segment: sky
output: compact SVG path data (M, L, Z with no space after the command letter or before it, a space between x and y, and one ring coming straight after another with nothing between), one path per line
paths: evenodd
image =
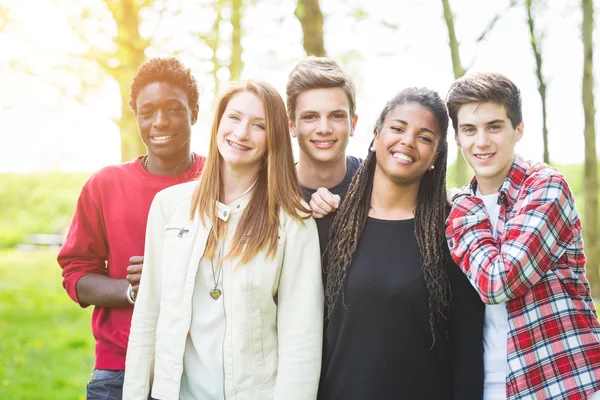
M114 119L119 117L120 103L117 84L87 63L70 63L71 73L60 66L64 52L82 52L81 43L69 28L67 18L78 13L74 0L57 2L35 2L36 13L30 12L34 0L0 0L0 6L10 7L15 28L0 31L0 148L0 172L89 171L120 162L119 134ZM386 101L403 88L410 86L426 86L436 90L444 97L453 78L447 31L444 21L441 0L391 2L383 0L360 1L320 0L325 19L325 45L329 56L337 60L354 78L357 88L357 111L359 118L355 137L350 142L347 153L363 157L371 140L373 124ZM524 8L518 6L503 12L495 27L481 44L474 41L496 14L507 9L508 1L451 0L463 64L470 66L469 71L496 71L504 74L514 81L522 91L525 134L516 150L528 159L541 160L543 151L541 133L541 107ZM548 83L548 120L551 163L582 163L584 158L581 83L583 52L580 37L581 12L577 1L553 0L550 7L539 10L538 28L545 31L543 44L544 70ZM294 65L304 57L301 27L294 16L295 0L259 0L246 7L243 24L244 69L242 79L262 79L270 82L284 96L287 77ZM191 68L200 85L200 119L193 129L192 150L206 155L213 103L212 80L208 74L207 51L190 33L212 26L213 15L193 0L180 0L180 14L161 18L149 10L145 14L141 34L154 37L154 46L147 50L147 56L176 55ZM75 99L81 88L81 79L94 85L81 99ZM110 50L110 42L99 33L90 39ZM107 23L91 28L113 32L114 27ZM455 161L456 148L451 140L450 163ZM367 15L359 20L353 15L359 8ZM596 80L600 79L599 59L596 55ZM594 34L597 55L599 35L597 28ZM231 31L224 25L221 32L226 37ZM28 74L22 73L23 65L33 70ZM91 4L100 4L98 0L84 0ZM95 12L101 14L104 10L97 5ZM229 50L223 47L221 56Z

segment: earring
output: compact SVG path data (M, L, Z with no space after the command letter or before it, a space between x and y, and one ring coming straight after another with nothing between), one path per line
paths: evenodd
M435 166L432 164L429 169L432 170L434 170Z
M376 148L373 146L371 146L370 149L370 151L375 152Z

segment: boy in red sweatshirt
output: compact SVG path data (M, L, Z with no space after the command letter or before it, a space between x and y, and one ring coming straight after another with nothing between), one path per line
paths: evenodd
M198 86L189 69L175 58L154 58L144 63L134 76L131 86L129 103L135 115L140 136L147 148L147 154L124 164L105 167L91 176L82 189L67 238L58 256L58 262L63 270L63 285L70 297L82 307L94 306L92 317L92 331L96 340L94 369L87 387L87 400L121 399L126 353L133 307L143 264L144 242L147 218L151 202L157 192L170 186L197 178L204 164L204 158L189 151L191 128L198 116Z

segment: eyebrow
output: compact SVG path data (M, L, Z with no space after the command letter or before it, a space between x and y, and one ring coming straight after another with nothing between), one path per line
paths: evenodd
M494 119L496 120L489 121L485 123L487 125L501 123L506 123L506 121L502 119ZM464 123L458 125L459 128L466 127L473 127L476 125L468 123Z
M316 110L304 110L300 112L300 115L307 114L317 114L320 112ZM329 114L336 113L343 113L347 114L348 113L346 110L342 109L337 109L326 112Z
M167 98L160 101L151 101L139 104L138 105L139 108L145 107L149 107L154 106L158 103L176 103L179 105L183 105L183 102L181 101L177 98Z
M236 109L231 108L230 111L233 111L239 114L244 115L245 115L244 113ZM263 121L265 120L265 118L257 117L253 118L256 119Z
M422 127L420 130L422 133L423 131L428 132L434 135L435 137L436 133L431 130L427 128ZM409 125L408 124L406 121L399 119L395 119L391 121L393 121L401 123L405 125Z

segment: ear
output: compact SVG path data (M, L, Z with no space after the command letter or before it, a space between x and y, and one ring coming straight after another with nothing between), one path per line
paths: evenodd
M293 121L291 118L288 118L289 126L290 133L293 138L297 138L297 136L294 122Z
M196 122L198 117L199 109L198 105L197 105L192 109L191 118L191 125L194 125Z
M523 121L516 127L515 131L516 135L515 138L515 143L519 142L522 138L524 133L524 123Z
M355 115L351 123L350 135L351 137L355 135L354 134L356 126L358 119L358 115Z
M374 131L374 135L373 144L371 148L371 151L375 152L378 146L378 143L380 135L379 131L376 128Z
M461 143L460 145L459 137L457 133L455 133L454 137L456 144L459 149L461 148Z

